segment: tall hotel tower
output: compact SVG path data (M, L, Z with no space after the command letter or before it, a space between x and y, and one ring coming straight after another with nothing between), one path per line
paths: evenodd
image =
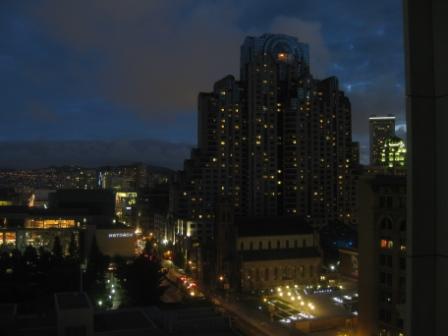
M192 151L191 159L185 161L184 168L172 190L171 209L174 217L204 224L214 222L214 215L223 200L233 205L235 214L245 216L303 216L318 226L334 220L351 222L353 207L353 190L349 176L352 166L351 109L349 100L339 88L337 79L333 77L322 80L314 79L310 73L308 45L299 42L295 37L279 34L265 34L259 37L247 37L241 47L240 81L229 75L216 82L212 92L198 94L198 147Z

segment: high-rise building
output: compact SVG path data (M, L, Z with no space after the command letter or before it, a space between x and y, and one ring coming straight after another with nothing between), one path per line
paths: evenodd
M391 137L385 140L385 142L381 152L381 165L390 168L396 168L405 167L406 161L406 147L404 142L401 138L394 136L396 137Z
M390 138L395 136L395 116L371 116L369 119L369 125L370 147L370 166L382 166L384 165L381 160L381 154L385 144L386 140Z
M360 180L359 189L360 203L358 219L359 243L359 308L358 335L404 336L406 289L406 176L377 175L375 176L367 176Z
M172 210L175 217L189 220L212 222L219 199L224 197L232 200L236 216L304 216L317 225L336 220L350 220L352 211L349 175L352 167L351 108L349 100L339 88L337 79L333 77L322 80L314 79L310 73L308 47L293 37L279 34L265 34L259 37L247 37L241 47L240 81L229 75L215 83L213 91L209 93L200 93L198 101L198 148L193 150L191 157L185 164L172 191Z
M357 166L360 165L360 146L359 142L354 142L352 143L351 152L351 156L352 154L351 161L353 166Z

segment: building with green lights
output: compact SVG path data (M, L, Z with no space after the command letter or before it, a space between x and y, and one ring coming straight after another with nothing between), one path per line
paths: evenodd
M388 138L395 136L395 116L390 115L386 116L374 116L369 117L369 126L370 148L370 166L382 166L381 157L381 153L385 143Z
M388 168L396 168L405 167L406 161L406 147L404 141L400 138L394 136L386 139L383 147L381 153L381 165Z

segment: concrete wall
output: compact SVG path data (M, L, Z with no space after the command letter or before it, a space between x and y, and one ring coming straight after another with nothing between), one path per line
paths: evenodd
M448 0L404 0L406 63L406 83L408 146L408 257L407 290L408 294L407 305L407 336L430 335L437 336L448 335L448 325L446 321L448 290L448 217L448 33Z
M135 255L136 241L137 239L133 229L97 229L95 233L96 238L98 246L101 252L106 255L113 256L119 255L125 257L131 257Z
M320 274L321 258L301 258L299 259L291 259L275 260L259 261L243 262L241 268L241 279L242 287L243 291L271 288L278 286L297 284L314 284L319 278ZM268 277L266 280L266 269L268 269ZM277 269L277 277L275 277L275 269ZM286 276L283 274L285 268L286 270ZM257 281L257 269L259 276Z

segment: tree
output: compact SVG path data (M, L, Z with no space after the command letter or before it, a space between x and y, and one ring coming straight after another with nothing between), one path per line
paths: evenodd
M37 266L38 262L38 256L37 251L33 246L29 245L27 246L26 247L23 256L23 262L28 266Z
M59 236L57 236L54 238L53 249L52 247L53 258L54 258L56 262L61 262L63 258L63 251Z
M70 239L70 241L68 251L70 258L74 260L78 259L79 255L78 250L78 248L75 235L76 234L72 233Z
M144 306L156 304L160 302L160 298L165 289L161 284L164 276L159 261L146 255L140 255L131 263L123 265L124 269L117 274L121 281L122 287L125 291L128 297L129 303L131 305Z
M173 261L175 265L181 268L188 268L187 258L186 257L186 253L180 245L181 244L176 244L173 249L174 251L174 257Z
M0 275L4 274L6 271L9 265L9 254L6 252L2 252L0 255Z
M148 240L146 240L144 250L143 248L143 253L144 255L148 255L148 256L153 254L154 250L154 249L152 241Z
M10 258L10 263L12 270L13 268L14 277L19 278L23 276L24 270L23 264L22 261L22 255L20 251L16 248L11 251Z
M50 269L52 261L51 253L43 247L39 247L39 251L38 249L39 254L38 267L38 271L45 273Z
M87 267L84 279L84 287L91 297L91 299L95 301L100 296L104 295L106 292L105 274L109 263L109 258L103 255L99 249L97 243L96 239L94 236L90 250L89 256L87 262Z

